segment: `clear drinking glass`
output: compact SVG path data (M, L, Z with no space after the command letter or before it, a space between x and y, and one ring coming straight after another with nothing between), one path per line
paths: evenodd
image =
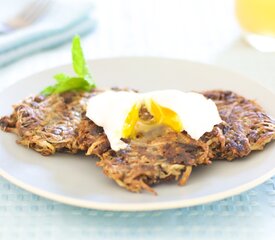
M275 0L236 0L236 14L240 25L244 31L245 37L249 44L261 51L266 52L275 52Z

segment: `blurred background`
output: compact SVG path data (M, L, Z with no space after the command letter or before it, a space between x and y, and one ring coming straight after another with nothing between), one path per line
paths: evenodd
M0 35L0 71L2 88L23 77L43 69L70 62L70 39L75 34L81 34L86 57L90 59L123 56L154 56L186 59L219 65L240 72L253 78L260 79L263 84L273 88L275 60L275 53L266 53L266 43L257 46L263 46L265 52L259 51L245 40L249 31L269 33L270 27L274 33L275 0L269 0L138 0L77 0L73 1L67 0L1 0L0 19L2 26L9 22L21 12L31 6L43 2L45 8L38 13L36 19L25 27L16 29ZM264 15L268 17L261 20Z
M80 34L86 58L91 59L127 56L150 56L185 59L217 65L238 72L251 78L275 92L275 0L74 0L0 0L0 90L27 76L51 67L71 63L71 39L76 34ZM42 236L46 239L54 239L53 232L61 239L65 238L85 239L90 236L118 236L122 239L128 239L129 232L136 233L136 224L139 223L137 236L141 236L149 230L145 226L149 226L151 235L164 232L167 225L169 230L165 236L179 238L185 232L190 240L195 232L198 240L205 234L205 228L218 240L221 233L235 239L260 239L265 234L264 239L275 239L266 229L268 225L270 230L274 223L275 212L268 211L264 206L274 207L274 179L249 192L218 202L212 210L210 206L203 206L150 213L116 213L76 208L53 202L28 193L0 178L0 236L10 236L10 239L17 239L21 236L31 239ZM255 191L263 204L259 206L254 199ZM231 208L240 215L225 215ZM220 209L223 219L216 217ZM263 221L256 228L254 222ZM214 220L208 225L207 218ZM155 227L151 229L151 223L155 223ZM201 216L202 210L207 215Z

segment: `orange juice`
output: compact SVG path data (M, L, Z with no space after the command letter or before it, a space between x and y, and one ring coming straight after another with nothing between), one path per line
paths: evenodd
M247 32L256 34L263 35L275 36L275 0L236 0L236 12L238 20L242 28Z

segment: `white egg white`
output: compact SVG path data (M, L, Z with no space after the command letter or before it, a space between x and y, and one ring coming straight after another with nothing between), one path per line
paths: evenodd
M155 91L144 94L146 99L153 99L156 103L173 111L176 112L180 119L183 127L181 131L185 130L193 139L198 140L204 133L212 130L214 125L218 124L222 121L219 115L217 108L215 104L211 99L207 99L201 94L193 92L184 92L177 90L164 90L160 91Z
M103 127L109 141L112 149L116 151L127 147L127 144L122 141L121 140L124 123L129 113L135 104L141 104L151 100L161 106L176 112L183 126L182 130L184 130L194 139L199 139L204 133L212 130L214 126L222 121L220 117L215 103L211 100L206 98L202 95L197 93L191 92L186 93L178 90L162 90L160 91L156 91L144 93L140 93L121 91L106 91L90 98L87 105L87 111L86 116L99 126Z
M128 114L136 103L139 102L139 96L137 93L129 91L130 92L122 91L106 91L90 98L88 102L87 107L86 116L90 119L97 125L103 127L105 133L110 143L112 149L116 151L124 148L128 145L122 141L121 142L122 132L125 120Z

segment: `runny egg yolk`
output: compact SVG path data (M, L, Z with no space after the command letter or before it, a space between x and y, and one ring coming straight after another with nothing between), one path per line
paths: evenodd
M163 90L144 93L137 93L129 91L106 91L90 98L87 104L86 116L90 119L97 125L103 128L106 135L110 143L111 148L115 151L126 148L130 141L124 141L128 139L142 138L140 141L146 141L162 135L171 130L178 132L186 131L193 139L198 140L204 133L212 130L214 126L222 121L219 115L217 107L213 101L205 98L203 95L191 92L187 93L177 90Z
M130 111L127 116L125 120L122 132L122 137L125 138L134 138L135 136L135 127L139 119L139 114L140 106L139 104L135 104Z
M149 113L153 116L152 120L146 122L146 124L139 124L138 130L144 130L140 128L144 127L148 129L148 125L151 125L153 127L157 125L167 126L177 132L181 132L183 130L183 126L177 113L170 109L162 106L158 104L154 101L152 99L148 99L144 104ZM138 123L143 122L145 121L140 119L139 114L141 106L140 104L135 104L130 111L127 116L125 120L122 132L122 137L125 138L135 138L138 131L137 132L137 127Z
M158 104L154 101L151 98L146 104L146 106L151 115L153 116L156 122L156 123L168 126L177 132L181 132L183 128L182 124L179 117L177 113L170 109L162 106Z

